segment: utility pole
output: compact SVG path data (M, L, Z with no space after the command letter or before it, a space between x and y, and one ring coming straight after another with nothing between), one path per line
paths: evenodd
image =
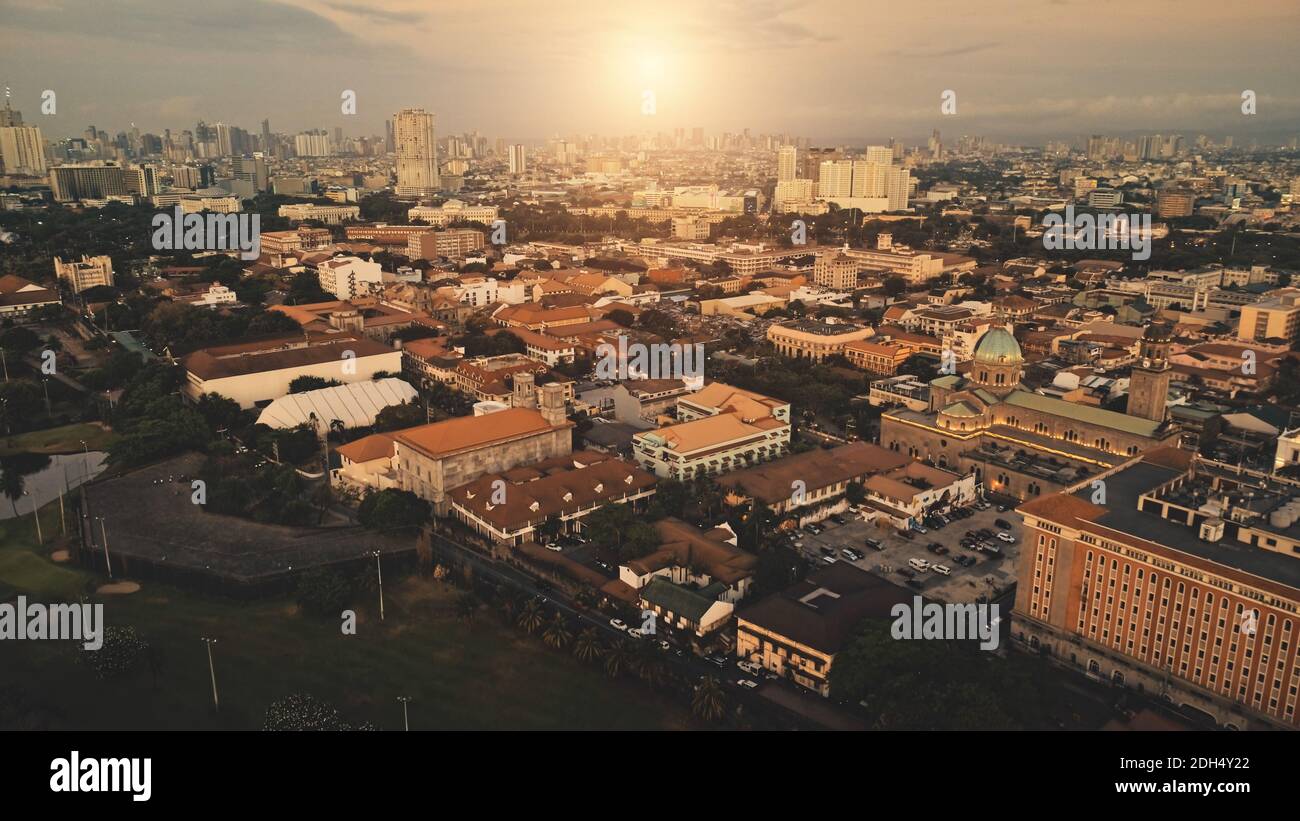
M214 711L219 712L219 701L212 654L211 647L217 640L213 638L201 637L206 646L211 678Z
M6 383L9 381L9 374L7 368L7 357L6 359L4 348L0 347L0 364L3 364L4 375L4 379Z

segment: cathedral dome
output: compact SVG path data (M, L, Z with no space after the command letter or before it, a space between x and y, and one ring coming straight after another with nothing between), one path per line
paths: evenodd
M976 363L995 365L1002 364L1023 364L1023 357L1019 344L1011 333L1003 328L993 328L983 335L975 346L973 357Z

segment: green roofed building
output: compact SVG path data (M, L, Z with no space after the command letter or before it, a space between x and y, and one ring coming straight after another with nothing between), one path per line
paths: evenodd
M642 609L656 612L657 623L702 636L724 625L734 612L734 603L718 598L728 590L726 585L716 582L703 587L696 587L675 583L663 577L655 577L641 589L640 602Z
M1168 419L1164 403L1141 395L1126 414L1089 404L1085 396L1059 398L1028 391L1021 383L1024 360L1019 344L1009 331L995 327L981 337L962 373L944 375L930 382L929 407L924 412L901 407L882 414L880 443L884 447L964 473L974 472L986 491L1026 499L1053 492L1122 463L1154 448L1178 445L1181 432L1177 423ZM1165 348L1153 343L1143 347L1144 358L1138 370L1156 377L1135 378L1136 394L1164 390L1167 383L1157 378L1166 371Z

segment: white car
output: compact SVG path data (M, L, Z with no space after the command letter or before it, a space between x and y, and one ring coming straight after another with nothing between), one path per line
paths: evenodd
M563 550L563 546L560 544L555 542L551 542L546 545L547 549L557 552L561 552Z
M754 681L747 679L738 679L736 683L739 686L748 689L755 689L758 685Z
M609 625L615 629L621 631L627 631L627 626L621 619L616 618L609 620Z
M628 628L626 632L629 638L637 639L641 639L645 634L643 633L641 628Z
M1014 537L1004 532L1000 532L996 534L998 539L1003 542L1009 544L1014 544L1016 540Z
M833 564L838 560L835 556L823 556L823 562L828 565Z
M931 566L930 570L935 573L946 576L950 575L951 571L947 566L940 564L936 564Z
M756 676L761 674L762 668L758 665L752 662L744 660L739 660L737 663L737 667L748 674Z

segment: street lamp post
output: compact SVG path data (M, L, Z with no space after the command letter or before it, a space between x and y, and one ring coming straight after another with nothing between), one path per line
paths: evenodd
M218 641L214 638L201 637L201 640L205 643L208 657L214 707L214 711L219 711L219 702L211 646Z
M382 567L380 561L381 552L377 549L369 552L376 560L376 565L378 582L379 602L379 611L381 622L384 620L384 603L382 585Z
M404 696L400 696L396 699L402 703L403 708L404 726L404 730L409 732L409 722L408 709L407 705L411 698Z

